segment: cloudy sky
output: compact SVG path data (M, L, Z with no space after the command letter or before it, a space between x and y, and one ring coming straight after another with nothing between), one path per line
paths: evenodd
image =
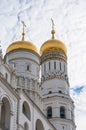
M75 102L75 116L76 126L77 126L76 130L86 130L86 123L83 121L86 121L86 98L85 100L86 94L86 42L86 0L0 0L0 41L1 47L3 51L3 55L5 55L6 48L14 41L19 40L21 40L22 25L21 22L22 20L25 21L26 27L26 40L32 41L39 49L43 42L51 38L51 18L54 18L55 28L56 33L55 36L58 40L59 39L65 43L67 47L68 51L68 70L70 85L70 92L72 97Z

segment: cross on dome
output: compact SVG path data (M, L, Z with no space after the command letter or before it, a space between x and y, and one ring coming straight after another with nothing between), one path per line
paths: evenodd
M24 41L25 32L24 31L26 26L23 20L22 22L23 28L22 37L22 41Z
M54 30L54 21L51 17L52 25L52 30Z
M52 39L54 39L55 30L54 29L55 23L54 25L54 21L51 17L52 27L51 33L52 35Z

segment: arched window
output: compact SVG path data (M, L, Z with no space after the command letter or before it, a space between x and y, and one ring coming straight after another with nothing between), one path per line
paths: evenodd
M60 109L60 116L61 118L65 118L65 107L61 106Z
M51 118L52 116L52 107L48 107L47 110L47 118Z
M7 129L5 130L8 130L10 129L10 104L7 98L5 96L2 100L1 114L1 127L3 130Z
M29 106L27 103L27 102L24 101L22 109L23 114L30 120L31 120L31 114Z
M28 125L26 122L24 125L24 130L29 130Z
M42 121L39 119L38 118L36 122L36 126L35 130L44 130L44 127Z

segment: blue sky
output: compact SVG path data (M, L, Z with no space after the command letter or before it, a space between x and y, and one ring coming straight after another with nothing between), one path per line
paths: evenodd
M80 86L76 87L72 89L75 93L79 94L83 91L84 87L85 86Z
M75 117L77 128L76 130L86 129L86 124L82 121L86 119L85 114L86 116L86 105L85 107L86 102L85 98L86 94L86 0L0 0L0 38L1 44L0 42L3 52L4 56L5 54L6 49L13 41L20 40L21 40L22 25L21 22L22 20L25 21L26 27L26 40L32 41L40 50L41 45L46 41L46 40L51 38L51 33L50 35L51 29L51 18L55 19L54 20L56 33L55 36L58 40L59 39L65 43L67 47L68 51L68 72L70 84L71 91L70 92L72 97L75 102Z

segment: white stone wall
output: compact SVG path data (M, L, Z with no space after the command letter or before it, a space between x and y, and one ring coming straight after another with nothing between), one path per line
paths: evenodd
M49 106L50 107L52 108L52 117L50 118L48 117L50 121L55 127L56 129L65 130L73 130L71 129L75 130L74 117L74 105L72 99L70 98L69 91L69 86L67 70L67 64L64 60L56 59L48 59L43 62L42 61L41 69L42 73L41 71L42 79L41 77L42 83L42 93L44 101L43 104L44 102L44 107L43 109L46 116L47 116L47 112ZM60 108L63 107L64 107L65 111L65 118L61 118L60 115ZM55 65L56 63L56 67Z
M0 78L0 110L1 110L1 106L3 102L2 103L3 98L7 98L8 102L9 100L10 108L10 129L8 130L24 130L24 125L26 122L28 126L28 130L30 129L35 130L36 130L36 123L38 119L42 124L43 125L43 129L41 130L55 130L55 129L51 124L40 110L34 103L34 102L30 100L25 92L22 91L24 90L19 90L18 94L19 96L16 95L16 91L15 93L13 89L12 91L12 88L10 88L9 84L5 83L3 80L3 79ZM23 104L25 101L28 105L30 109L31 119L29 120L23 112L22 110ZM38 125L39 129L41 128L41 125ZM0 118L1 116L1 111L0 112ZM5 85L7 84L7 86ZM1 125L0 127L1 129Z
M53 73L51 72L55 73L53 72L59 72L64 75L66 74L67 76L67 66L66 62L65 62L61 60L53 59L55 60L49 60L45 62L43 62L42 67L42 75L44 75L48 73ZM56 62L56 70L54 67L54 62ZM44 71L44 66L46 66L46 71ZM49 61L50 63L50 70L49 67ZM60 67L60 62L61 64L61 70Z
M39 56L31 52L27 51L23 51L19 50L20 51L13 52L6 55L5 58L6 62L18 76L19 75L26 77L30 77L35 79L39 79L39 66L40 68L39 63L40 65L39 60ZM29 65L29 70L27 70L27 66Z
M8 65L4 64L1 64L0 68L0 72L2 76L6 79L8 83L11 83L11 71Z
M57 92L62 91L63 94L69 94L69 87L66 81L61 79L55 78L51 80L46 80L42 85L42 89L43 87L42 91L43 95L45 95L49 93L49 91L52 91L52 93L59 93Z
M3 100L5 97L6 101L7 99L10 105L10 130L16 130L17 128L17 107L18 99L19 99L17 95L16 97L16 93L12 90L12 87L11 89L9 85L6 81L5 83L5 79L4 81L0 76L0 120L1 118L1 111L3 103ZM6 120L8 120L7 118Z
M62 95L63 96L59 95L61 96L55 96L51 97L51 95L49 99L49 96L44 99L44 105L45 103L44 107L45 115L47 112L47 107L50 106L53 108L52 113L52 117L60 117L60 107L63 106L65 107L66 113L66 119L68 119L72 120L71 114L71 110L72 112L73 110L74 105L71 99L67 97L65 97Z
M39 83L39 79L40 73L39 75L40 67L40 56L30 51L20 50L18 50L13 52L8 53L5 57L5 64L1 64L0 69L0 75L2 78L0 84L0 100L1 104L4 96L7 98L11 106L10 115L11 120L10 121L10 130L25 130L25 124L27 128L28 126L28 130L36 130L36 127L38 127L37 130L55 130L55 128L58 130L75 130L74 117L74 105L72 99L70 98L69 91L69 85L67 71L67 67L66 58L60 59L55 58L49 59L49 57L46 61L46 56L43 58L45 58L41 66L41 75L42 75L41 79L41 83ZM52 118L48 119L50 120L48 122L47 115L47 110L48 106L52 108ZM60 114L60 108L61 106L65 108L65 113L66 117L61 119ZM29 112L31 116L29 120L27 112ZM16 93L16 92L18 92L18 97ZM7 75L7 80L6 77L6 73ZM41 91L42 89L42 93L41 95ZM43 110L44 114L42 112ZM53 126L51 124L52 122ZM56 63L56 68L55 66ZM16 90L15 92L13 91Z
M42 104L41 89L39 83L39 76L40 66L40 62L39 55L38 55L31 51L22 50L18 50L7 54L5 57L5 64L8 64L12 70L11 81L12 82L10 82L13 88L18 89L16 88L21 89L27 90L28 94L33 101L37 103L38 107L39 105L41 109L42 108Z
M27 122L29 129L34 130L36 130L36 121L39 120L42 122L44 129L42 130L55 130L55 129L49 122L40 110L29 98L25 95L26 94L22 92L19 94L22 100L20 100L19 111L19 126L20 130L24 130L24 123ZM27 102L28 106L29 106L31 115L31 119L30 120L26 117L25 116L22 112L22 108L23 102ZM40 130L40 127L39 128Z

